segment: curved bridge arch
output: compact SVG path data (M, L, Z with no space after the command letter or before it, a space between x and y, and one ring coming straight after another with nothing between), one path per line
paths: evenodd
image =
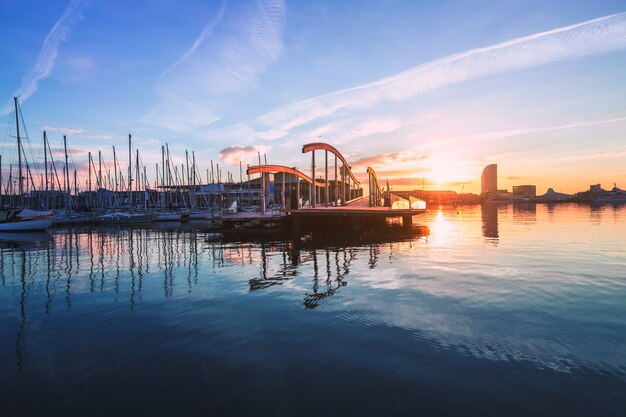
M344 166L346 171L349 175L356 186L360 185L360 181L356 178L352 172L348 163L340 152L336 148L329 144L321 142L315 142L313 143L305 144L302 149L302 153L306 153L318 150L324 150L332 153L340 159Z
M298 170L293 168L281 165L255 165L247 168L247 175L250 175L264 173L275 173L277 172L289 174L296 176L305 181L311 184L312 180L310 177ZM326 183L317 179L314 184L319 187L325 187Z
M384 188L379 186L377 177L375 172L374 169L368 166L367 169L367 173L372 176L373 182L376 188L379 192L384 192Z
M374 169L368 166L367 170L369 182L369 206L378 206L380 203L380 197L384 195L384 188L379 186L378 180Z

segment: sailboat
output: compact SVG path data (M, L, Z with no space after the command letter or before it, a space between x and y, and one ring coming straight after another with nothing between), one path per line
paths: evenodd
M44 212L26 209L18 210L8 210L0 212L0 232L15 232L36 231L47 230L51 225L53 220L54 212L50 211Z
M54 213L51 211L39 211L31 210L23 208L14 208L7 210L0 211L0 232L14 232L37 231L46 230L51 226ZM19 201L23 206L24 192L24 179L22 163L22 156L25 155L20 134L19 115L19 107L18 98L14 97L18 159L18 197ZM27 163L27 177L30 171ZM2 185L1 182L1 173L0 176L0 190Z

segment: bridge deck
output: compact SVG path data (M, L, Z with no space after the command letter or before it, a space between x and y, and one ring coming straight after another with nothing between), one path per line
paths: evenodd
M388 207L372 207L355 205L353 206L343 206L331 207L319 206L315 208L305 208L288 210L288 213L296 215L331 216L337 216L366 215L388 217L394 217L418 215L425 212L427 210L419 209L395 209L393 210Z

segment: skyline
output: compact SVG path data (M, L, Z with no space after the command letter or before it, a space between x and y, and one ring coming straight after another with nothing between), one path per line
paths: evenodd
M482 167L497 162L501 188L534 183L541 194L549 187L565 192L583 191L592 183L626 183L624 135L626 131L626 87L622 80L626 62L626 13L618 2L583 3L499 2L420 4L393 2L344 3L244 2L189 2L184 10L166 0L154 8L142 5L120 7L118 2L76 1L41 6L26 25L22 16L33 8L16 2L4 2L0 19L3 39L15 39L0 46L7 65L1 71L2 123L6 131L12 95L20 95L32 146L39 144L42 130L47 130L52 147L58 147L65 132L77 161L100 148L110 161L111 145L123 147L129 131L149 170L160 158L160 145L169 142L171 151L180 157L185 149L194 150L204 169L210 159L231 165L232 173L238 172L238 161L254 163L258 151L267 154L268 162L296 166L307 173L307 158L299 152L301 145L320 138L340 149L363 179L368 164L395 189L420 188L423 180L428 187L479 192Z

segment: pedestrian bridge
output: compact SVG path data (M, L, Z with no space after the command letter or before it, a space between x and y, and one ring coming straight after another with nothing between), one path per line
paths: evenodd
M336 216L401 217L404 223L410 223L410 216L425 211L425 202L417 199L410 200L394 194L386 180L386 189L380 183L375 171L372 167L367 167L366 172L368 179L367 195L364 195L364 188L344 156L332 145L321 142L313 142L302 146L302 154L310 154L310 176L295 168L282 165L269 164L250 166L247 170L248 175L260 174L261 178L261 210L264 214L266 210L267 192L269 185L269 174L274 174L274 187L279 189L281 208L284 213L305 216Z

